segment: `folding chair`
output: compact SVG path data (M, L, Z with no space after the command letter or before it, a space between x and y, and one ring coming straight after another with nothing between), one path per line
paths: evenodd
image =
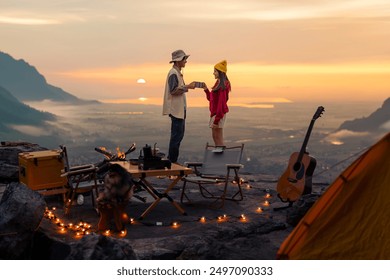
M244 167L241 163L244 145L230 147L218 147L212 146L207 143L204 154L204 159L202 163L196 162L188 162L184 164L187 166L193 168L194 175L189 175L181 179L184 181L181 194L181 202L183 203L185 197L190 203L191 201L185 191L186 189L187 183L197 184L201 195L205 198L216 200L213 203L221 202L220 208L224 207L225 200L239 201L243 200L243 195L241 187L241 181L239 175L239 170ZM228 189L228 186L233 186Z
M66 146L60 146L64 163L64 169L61 176L67 178L67 185L69 190L66 197L64 211L66 215L68 215L72 206L74 203L76 195L80 194L91 193L92 205L95 210L97 209L95 205L95 196L97 197L98 193L97 170L98 169L94 164L90 164L70 167Z

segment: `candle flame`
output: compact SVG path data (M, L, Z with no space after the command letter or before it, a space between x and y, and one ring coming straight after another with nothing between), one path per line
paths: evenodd
M176 222L173 222L172 225L172 227L176 228L180 225Z

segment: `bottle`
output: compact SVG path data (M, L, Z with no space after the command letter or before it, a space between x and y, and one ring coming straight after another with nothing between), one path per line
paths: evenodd
M83 205L84 203L84 196L81 194L80 193L77 197L77 204L79 205Z

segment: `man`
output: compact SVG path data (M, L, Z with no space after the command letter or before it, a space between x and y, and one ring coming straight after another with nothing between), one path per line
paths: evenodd
M171 119L171 133L169 145L168 159L175 164L178 160L180 144L184 136L185 129L186 107L187 109L186 98L186 92L190 89L195 89L195 82L190 83L189 85L185 85L181 69L185 67L189 56L182 50L177 50L172 53L172 60L169 62L174 64L167 76L166 84L165 88L163 106L163 115L168 115Z

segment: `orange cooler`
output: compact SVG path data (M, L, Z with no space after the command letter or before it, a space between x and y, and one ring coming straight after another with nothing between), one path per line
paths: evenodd
M23 183L33 190L41 190L64 186L66 185L67 181L66 177L61 177L61 172L64 168L64 164L62 158L60 150L44 150L46 151L25 152L19 154L19 181Z

